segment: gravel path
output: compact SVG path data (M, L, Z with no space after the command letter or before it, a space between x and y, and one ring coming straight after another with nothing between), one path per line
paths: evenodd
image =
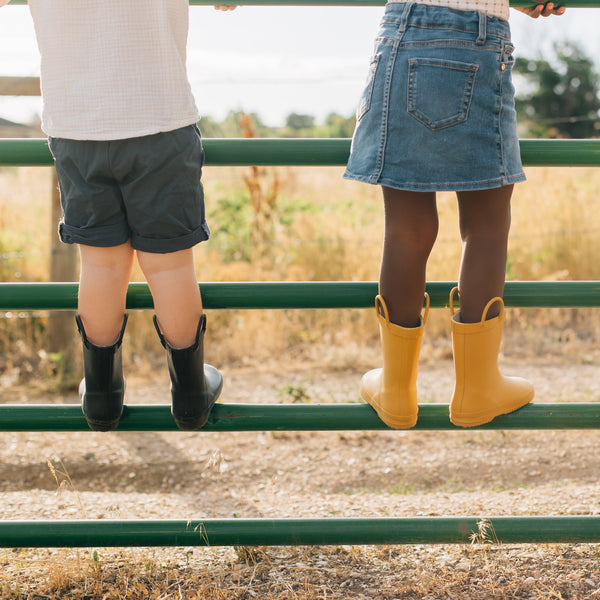
M1 518L6 519L117 518L304 517L356 516L600 514L598 433L593 431L472 431L370 432L362 432L108 433L4 433L0 453ZM225 402L358 401L359 372L322 370L312 365L275 371L266 368L261 372L249 368L226 371ZM599 401L600 393L599 369L594 363L565 367L547 360L524 366L505 363L502 370L528 377L535 383L537 401ZM364 548L354 588L329 586L329 596L309 595L305 598L336 597L391 598L462 597L449 595L403 595L398 591L364 593L373 583L375 561L381 574L394 582L393 565L407 557L401 553L386 562L373 556L382 550ZM420 397L427 402L447 402L453 378L451 361L425 361L419 376ZM163 377L127 378L129 402L166 403L169 385ZM464 572L465 550L434 545L425 550L432 578L451 565L455 574ZM229 549L187 549L198 561L223 561L239 574L251 563ZM336 565L334 548L307 551L299 562L319 571L316 562ZM78 402L75 395L49 398L15 391L10 401L48 402ZM286 573L291 552L297 559L300 549L272 550L267 559ZM576 579L600 596L600 575L589 565ZM547 563L549 550L523 546L517 550L539 566ZM568 584L560 596L529 595L521 597L576 598L583 588ZM29 555L29 566L39 563L41 550ZM587 565L595 564L585 551L581 560ZM273 593L262 578L259 591ZM499 578L506 563L496 561ZM517 549L507 547L503 560Z

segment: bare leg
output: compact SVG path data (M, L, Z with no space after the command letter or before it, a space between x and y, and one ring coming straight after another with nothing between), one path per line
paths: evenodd
M422 309L426 280L426 265L438 232L438 219L435 193L428 193L404 191L383 187L383 192L385 215L385 224L382 259L380 272L379 291L387 305L392 323L409 328L418 327Z
M197 328L202 312L201 298L193 260L193 251L189 249L163 254L137 251L137 255L140 266L148 282L153 299L157 320L162 333L171 347L176 348L187 348L195 342Z
M513 189L513 185L489 190L464 192L458 193L460 231L463 245L462 256L459 276L460 314L461 321L465 323L474 323L480 320L485 306L491 298L503 295L506 272L507 247L511 218L510 201ZM499 306L492 306L488 314L488 318L493 318L499 314Z
M84 325L88 340L98 346L110 346L116 341L123 325L123 321L126 308L126 295L133 264L134 251L128 242L114 247L97 247L80 245L81 269L78 302L78 313Z

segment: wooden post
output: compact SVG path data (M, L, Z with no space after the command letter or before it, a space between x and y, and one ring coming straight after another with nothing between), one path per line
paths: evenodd
M49 315L46 345L47 351L60 357L58 363L60 369L56 377L60 390L72 389L78 385L80 376L78 344L73 311L50 311ZM50 265L49 282L69 282L78 280L78 258L77 247L72 244L63 244L58 238L57 227L62 214L57 177L53 170L51 196L51 230ZM39 77L10 77L0 76L0 95L11 96L41 96Z
M0 95L11 96L40 96L40 81L39 77L22 77L0 76Z
M57 377L58 385L61 390L73 389L79 384L80 376L79 355L74 315L74 311L50 311L48 322L47 339L46 343L48 352L60 355L59 370ZM57 176L53 170L51 201L52 205L51 218L52 233L51 237L50 282L65 282L78 281L78 254L76 245L62 243L58 237L57 230L58 224L62 214Z

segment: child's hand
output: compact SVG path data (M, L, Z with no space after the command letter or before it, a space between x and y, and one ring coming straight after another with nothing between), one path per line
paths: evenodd
M236 9L238 7L229 5L225 6L224 5L220 5L218 6L214 6L215 10L228 11L232 11ZM0 0L1 3L2 0Z
M0 0L0 7L1 7L9 3L10 0Z
M547 17L551 15L564 15L566 8L563 6L555 7L553 2L548 2L544 4L538 4L534 7L528 8L519 8L515 9L533 18L537 18L540 16Z

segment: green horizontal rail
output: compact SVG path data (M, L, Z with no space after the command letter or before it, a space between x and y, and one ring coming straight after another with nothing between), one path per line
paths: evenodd
M207 282L199 284L205 309L319 309L342 308L369 308L373 306L378 287L376 282ZM600 307L600 281L510 281L505 284L504 300L507 307ZM0 283L0 311L61 310L75 310L77 306L78 283L13 283ZM130 283L127 295L127 309L150 309L154 306L147 283ZM450 290L455 286L456 282L427 282L427 289L433 308L447 307Z
M239 166L248 165L271 166L281 165L292 166L341 166L346 164L350 148L350 140L345 138L329 139L311 139L307 138L295 139L228 139L204 138L203 143L206 154L206 166ZM569 140L525 139L520 141L522 159L524 164L530 166L600 166L600 140ZM46 139L13 139L0 139L0 165L15 166L45 166L53 163Z
M425 543L458 544L471 543L483 521L493 533L483 543L600 543L600 516L581 516L422 517L374 518L322 518L167 520L32 520L0 522L0 547L99 547L212 546L347 545L372 544L421 544Z
M385 0L219 0L218 4L223 5L242 6L244 5L253 6L345 6L350 7L381 6L385 5ZM566 6L572 8L585 8L600 7L600 0L565 0L561 2L557 0L556 4ZM531 0L510 0L510 6L515 7L530 6L536 3ZM215 0L190 0L190 5L207 6L211 6L215 5ZM12 0L10 4L17 5L27 4L27 0Z
M213 409L207 423L200 432L269 431L322 431L385 430L389 429L377 416L374 410L365 403L332 404L238 404L218 403ZM500 430L517 429L526 430L600 429L600 403L532 403L512 413L498 417L492 422L473 429ZM78 404L56 405L50 404L32 405L2 404L0 408L0 431L7 432L62 431L90 431ZM170 412L170 405L156 405L126 404L117 431L178 431ZM464 430L450 423L447 404L420 404L419 409L419 418L414 430Z

